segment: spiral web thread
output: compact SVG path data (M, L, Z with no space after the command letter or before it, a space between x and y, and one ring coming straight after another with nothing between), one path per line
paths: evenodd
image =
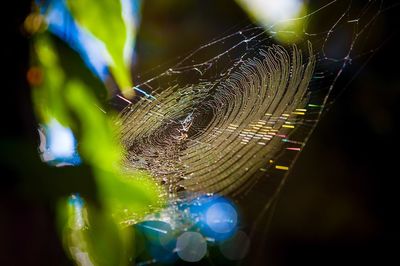
M121 139L126 151L124 167L149 170L157 182L165 186L171 201L206 193L227 195L236 198L249 194L263 206L267 206L280 190L290 169L309 138L321 115L337 80L344 69L353 59L370 57L376 50L359 46L361 37L367 38L376 20L385 9L382 1L370 1L364 6L355 8L346 1L331 1L308 15L294 20L305 21L304 26L328 14L333 18L328 27L316 32L288 33L303 36L299 42L291 44L275 44L273 36L279 33L279 23L266 31L259 27L249 26L200 47L172 67L137 84L135 88L138 92L148 91L135 102L128 105L120 114ZM334 47L335 34L346 32L351 35L350 40L339 45L340 55L328 51Z

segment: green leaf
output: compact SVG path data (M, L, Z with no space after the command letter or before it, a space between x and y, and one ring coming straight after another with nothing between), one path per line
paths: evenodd
M69 255L80 265L94 265L98 266L128 265L128 258L132 249L132 237L129 239L129 232L116 224L114 220L106 213L80 198L79 196L73 195L69 199L65 199L58 204L57 212L58 224L60 230L63 238L65 249L69 251Z
M88 161L93 167L99 186L99 191L105 203L116 216L122 218L129 218L120 214L122 210L132 215L132 219L136 219L145 214L150 209L159 207L164 203L160 200L158 187L151 180L151 176L143 171L138 171L127 173L123 172L121 166L123 151L121 146L116 140L116 134L118 131L113 120L109 119L98 109L94 103L94 98L84 84L76 80L68 81L65 89L66 99L70 107L74 110L75 116L80 118L81 127L80 150L82 157Z
M149 174L141 171L124 172L121 166L124 152L119 142L115 118L101 110L102 105L96 96L93 89L77 75L72 75L69 68L75 68L74 64L63 64L64 57L60 57L51 38L44 34L36 37L35 46L38 56L38 63L43 75L43 83L34 89L34 101L39 114L45 123L54 118L61 122L65 126L70 127L78 138L79 152L84 162L90 165L94 173L101 201L109 213L114 215L118 223L127 220L138 220L150 211L161 207L164 203L160 195L159 187L154 182Z
M132 83L129 68L129 64L124 59L124 49L128 42L127 31L129 28L125 23L122 16L122 6L120 0L103 0L99 1L93 0L67 0L68 7L70 8L72 14L81 26L87 30L104 43L106 48L112 59L110 66L111 71L119 86L122 91L132 91L127 89L132 87Z

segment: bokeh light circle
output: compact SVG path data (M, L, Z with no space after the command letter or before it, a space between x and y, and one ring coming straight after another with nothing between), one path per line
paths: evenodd
M187 262L197 262L201 260L205 255L207 251L207 245L206 241L203 236L199 233L195 232L186 232L179 236L176 245L177 253L179 257L183 260Z
M206 214L206 223L214 232L219 233L228 233L232 231L236 227L237 221L237 215L236 211L231 204L224 202L219 202L212 205L207 209Z

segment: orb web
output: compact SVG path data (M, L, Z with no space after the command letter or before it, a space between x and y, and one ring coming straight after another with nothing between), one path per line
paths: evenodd
M280 148L282 142L299 121L298 116L306 106L308 96L307 89L314 70L315 58L310 43L305 57L296 44L286 49L282 46L275 45L255 50L246 57L243 57L217 79L184 86L172 86L155 95L156 99L149 101L145 98L122 115L122 138L127 151L127 165L137 168L150 169L154 176L168 185L171 193L178 193L183 190L195 193L215 193L224 194L235 193L243 189L255 173L263 170L266 162L274 159Z
M287 175L317 124L331 97L332 91L342 89L334 86L344 69L355 59L364 59L374 54L377 48L364 47L361 40L368 37L376 20L385 9L382 1L370 1L362 7L354 7L347 1L330 1L304 16L293 20L303 22L304 28L299 32L288 32L279 30L282 22L272 25L267 29L251 25L208 43L195 50L172 66L163 70L157 69L144 74L134 88L138 93L138 99L127 105L120 114L121 140L126 150L124 168L144 169L150 172L156 181L165 187L171 202L195 197L204 194L217 194L239 199L245 196L251 197L255 206L262 210L268 208L284 183ZM294 36L295 42L278 43L275 38L279 33ZM313 26L315 21L323 21L322 25Z

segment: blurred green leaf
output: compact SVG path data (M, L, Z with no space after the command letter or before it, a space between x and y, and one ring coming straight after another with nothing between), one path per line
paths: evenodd
M103 42L113 61L111 64L110 68L119 86L122 91L133 91L128 89L132 87L132 83L129 69L129 65L124 58L124 49L127 44L127 30L128 28L122 16L122 6L120 0L104 0L100 1L92 0L83 0L77 1L71 0L67 0L67 3L74 17L80 25L91 33L96 37Z
M79 55L59 39L49 34L41 34L36 36L33 43L33 48L36 55L32 59L35 70L39 72L41 83L33 85L33 96L35 104L35 110L42 122L47 123L50 119L55 118L64 125L69 125L73 123L69 114L68 106L65 103L65 99L64 86L67 79L79 79L93 92L98 102L102 103L107 97L107 90L102 83L83 63ZM58 56L62 54L62 60Z
M129 252L132 252L132 238L129 230L122 230L109 215L87 202L85 202L78 196L74 195L65 200L61 201L58 207L58 217L59 227L62 233L65 247L69 252L72 258L80 265L128 265Z
M136 171L128 173L122 172L121 163L123 151L121 146L116 140L116 136L117 130L112 120L108 119L104 119L105 115L93 104L94 97L86 87L82 83L77 80L72 80L67 83L65 89L66 99L69 105L74 111L75 116L80 118L82 129L81 127L80 149L82 157L89 161L93 168L99 184L99 188L100 192L104 198L105 203L113 210L113 213L118 212L122 209L126 210L125 212L140 214L145 213L149 206L156 207L164 203L160 200L158 188L151 180L151 176L142 171Z
M64 125L72 123L69 120L67 106L64 104L62 96L62 90L65 80L65 76L63 71L59 64L59 58L48 36L44 34L35 39L34 47L37 57L38 63L42 77L41 83L34 87L33 94L33 98L35 105L35 109L40 119L45 123L49 122L51 118L55 118Z
M103 90L97 90L89 85L86 78L82 78L69 68L75 68L75 63L66 63L64 57L59 56L54 40L45 33L35 36L34 47L37 55L36 64L42 74L42 82L33 88L33 95L35 107L40 119L45 123L54 118L64 125L70 127L78 139L79 152L84 162L90 165L95 177L101 208L88 205L88 217L85 221L86 228L71 228L71 220L77 219L77 211L74 207L62 205L59 209L59 215L64 222L62 228L69 227L64 233L68 246L66 247L71 254L75 252L85 252L86 259L93 259L97 265L121 265L126 263L126 253L129 248L129 239L125 235L125 230L120 225L141 219L146 214L163 206L164 202L160 189L154 182L149 174L143 171L132 171L128 172L122 168L122 163L124 151L118 140L118 132L115 117L103 111L101 102L94 92ZM100 83L93 82L99 86L104 86ZM68 55L68 60L74 57Z
M78 137L80 154L85 162L92 166L102 200L110 212L120 213L123 208L125 213L129 213L137 218L142 216L152 209L159 207L164 203L159 197L160 193L158 186L152 180L150 175L142 171L124 172L121 166L123 155L123 150L118 140L118 131L115 118L103 112L100 102L93 92L93 89L77 76L70 76L68 68L74 65L62 64L51 38L46 33L35 38L35 47L38 56L37 60L43 73L43 83L34 89L34 101L41 118L46 122L53 117L66 126L70 127ZM127 215L115 215L118 217L127 219Z

